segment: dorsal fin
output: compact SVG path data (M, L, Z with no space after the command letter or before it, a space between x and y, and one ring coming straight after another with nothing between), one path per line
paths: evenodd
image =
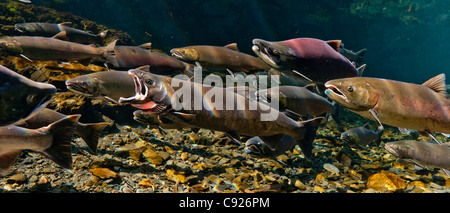
M341 43L341 40L329 40L331 41L327 41L325 42L329 44L327 45L329 45L338 52L339 52L339 48Z
M61 23L59 24L61 25L72 25L72 22L63 22Z
M135 69L141 70L146 72L150 72L150 66L148 65L143 65L145 66L141 66Z
M147 50L151 50L151 46L152 44L153 43L149 42L147 43L146 43L139 45L139 47Z
M239 51L238 46L237 48L237 43L233 43L229 44L224 46L224 47L235 51Z
M436 76L421 84L430 88L436 92L444 96L445 97L447 97L447 95L445 81L445 74L440 74Z

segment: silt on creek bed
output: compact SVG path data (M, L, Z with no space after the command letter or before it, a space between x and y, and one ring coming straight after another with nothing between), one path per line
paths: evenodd
M243 145L238 145L221 133L202 129L197 133L184 130L170 130L165 134L139 126L115 125L116 129L111 128L102 134L96 155L87 153L83 154L79 148L86 150L86 146L79 137L74 137L72 146L74 170L70 173L39 154L30 152L22 154L6 176L0 179L0 187L3 192L89 192L134 193L191 192L243 192L247 193L266 192L326 192L407 192L411 193L432 192L447 192L450 182L445 174L438 169L416 171L413 165L403 165L396 162L396 158L383 148L386 141L407 139L411 136L400 135L396 129L387 127L380 146L371 145L365 149L347 146L339 140L339 134L333 122L320 127L314 145L312 160L308 162L298 148L277 157L278 161L268 158L252 158L245 153ZM365 121L346 111L345 124L352 125L361 125ZM284 166L281 161L289 166ZM347 123L351 119L351 124Z

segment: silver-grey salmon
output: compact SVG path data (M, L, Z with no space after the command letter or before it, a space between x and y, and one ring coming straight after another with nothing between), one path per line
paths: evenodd
M52 97L52 94L56 93L56 89L53 85L45 83L41 83L33 81L5 67L0 65L0 126L9 125L26 119L34 115L44 108L48 104Z
M97 123L83 123L77 122L76 128L75 130L75 134L80 136L87 144L89 149L94 153L96 153L98 142L99 137L102 130L109 124L105 122ZM37 114L28 119L14 125L30 129L37 129L55 122L68 116L53 110L45 108Z
M271 68L261 60L258 58L238 51L236 42L223 47L219 46L201 45L190 46L179 48L175 48L170 51L174 57L184 61L190 63L198 62L202 67L216 69L229 69L233 71L242 71L249 72L262 71L266 71Z
M25 149L32 150L41 153L62 167L66 169L72 170L71 141L78 120L81 115L70 115L45 127L37 129L28 129L12 125L8 126L0 127L0 175L5 175L8 169L20 153Z
M47 61L57 61L68 62L77 61L85 66L89 65L94 58L102 57L105 50L110 48L115 45L116 41L111 42L107 47L95 47L95 45L87 45L65 41L54 38L31 36L16 36L14 37L8 37L0 39L0 54L11 56L22 57L28 60Z
M382 129L377 132L370 130L368 124L363 125L365 126L359 127L355 127L350 129L346 131L341 134L340 139L344 142L345 142L363 147L375 142L379 142L384 131L384 129Z
M448 175L450 175L450 142L445 143L441 144L434 143L434 141L424 142L418 141L406 140L404 141L399 141L389 142L385 144L385 149L396 156L402 159L407 160L421 167L425 168L429 167L434 168L438 168L442 169Z
M31 22L29 23L18 23L14 25L16 30L26 35L31 36L53 37L59 39L77 43L88 44L94 43L97 44L101 44L103 38L106 36L107 30L103 31L97 35L81 30L67 26L73 24L70 22L66 22L57 24L53 23L37 22Z
M262 158L267 157L276 157L283 154L287 151L292 151L295 147L297 144L295 140L290 136L288 135L284 135L280 140L278 145L275 150L270 149L259 137L253 137L246 141L245 146L245 152L250 155L256 157Z
M151 43L147 43L139 46L126 46L116 45L107 49L104 53L105 62L108 68L123 70L134 69L142 66L149 65L154 73L158 74L167 74L172 75L182 73L189 75L191 75L193 71L193 65L183 62L171 56L156 52L150 50Z
M276 149L280 138L284 135L291 135L299 145L307 158L311 158L313 146L312 143L315 138L318 127L323 118L321 117L305 121L297 122L275 109L243 96L239 95L232 90L178 79L178 86L176 83L172 85L172 78L153 74L139 70L131 70L127 72L134 77L136 88L136 95L128 98L120 98L119 103L129 103L147 113L158 115L165 115L170 120L170 115L179 119L175 122L183 121L187 124L201 128L225 132L236 141L240 141L239 135L258 136L272 149ZM264 121L262 115L269 112L275 119ZM201 108L195 104L194 98L189 97L200 97L202 102ZM191 94L187 97L177 95L178 90L185 90L183 91ZM220 98L223 108L213 107L213 103L218 103ZM217 94L221 93L223 97L217 97L212 100L211 93ZM225 107L232 96L233 100L228 106L234 105L232 109ZM258 107L253 110L249 109L250 104ZM179 108L180 104L184 107Z
M135 86L133 78L127 72L121 71L100 71L102 72L97 72L80 76L72 79L66 80L65 84L69 90L77 94L92 98L102 98L112 102L117 103L120 97L129 97L135 95Z

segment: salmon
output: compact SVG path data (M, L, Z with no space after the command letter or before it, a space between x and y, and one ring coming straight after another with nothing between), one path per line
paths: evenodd
M328 97L342 106L366 118L377 121L380 125L384 124L407 129L429 132L450 133L450 101L447 97L445 83L445 74L440 74L430 79L421 85L385 79L362 77L347 78L328 81L325 85L326 89L325 93Z

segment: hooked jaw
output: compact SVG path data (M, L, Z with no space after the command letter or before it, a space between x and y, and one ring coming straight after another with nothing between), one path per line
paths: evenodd
M65 84L66 84L67 89L77 94L80 94L84 96L91 97L95 96L94 92L93 87L89 91L89 86L87 82L79 82L78 80L72 79L68 79L70 80L66 80Z
M184 58L182 52L181 54L180 50L176 49L171 49L170 51L172 56L178 59L182 59Z
M128 103L146 113L151 114L162 114L169 110L170 106L165 105L156 103L151 96L149 87L144 83L143 78L138 76L141 71L137 70L129 70L128 72L133 78L135 85L135 96L129 97L128 98L120 97L119 103Z
M253 39L253 44L252 49L258 57L272 67L279 69L280 67L274 60L270 54L269 55L269 51L262 42L266 42L265 41L258 39Z
M325 89L326 87L325 94L328 96L333 99L335 99L337 97L346 101L347 102L349 102L349 100L345 94L337 87L331 84L327 83L325 83ZM330 96L334 96L334 98L332 97Z

